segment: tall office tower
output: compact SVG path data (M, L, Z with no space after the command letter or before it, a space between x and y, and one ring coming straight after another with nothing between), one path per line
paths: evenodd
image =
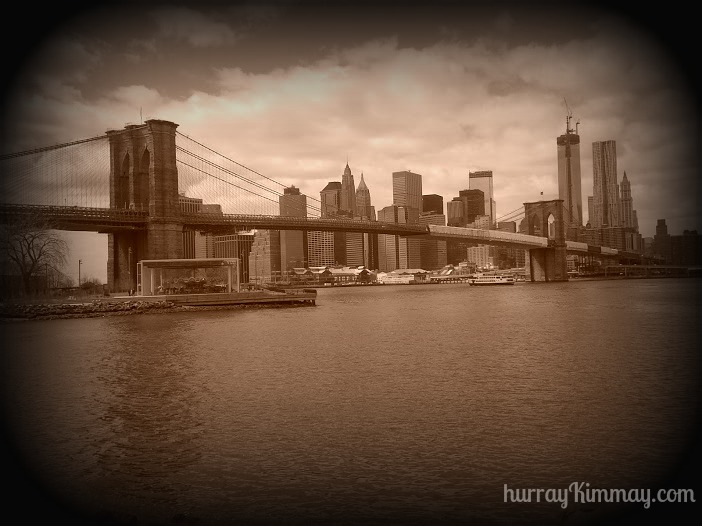
M422 209L422 175L408 171L400 171L392 173L393 185L393 205L417 209L417 219L419 213Z
M490 216L490 224L494 226L496 219L496 207L493 192L493 171L477 171L475 172L469 172L469 189L474 190L472 189L482 190L484 195L484 214Z
M343 263L344 264L351 267L365 265L364 254L364 244L367 238L364 237L364 233L356 232L346 232L345 240L346 246L346 257Z
M557 138L558 185L559 197L563 202L565 209L564 219L567 226L583 226L581 182L580 138L577 132L570 128L570 114L566 119L566 133Z
M351 212L355 214L356 210L356 203L354 179L349 166L347 163L342 176L340 209L342 210Z
M321 217L325 218L335 215L339 211L341 204L341 199L342 185L339 181L328 182L326 187L320 192L321 210Z
M338 233L326 231L310 231L307 235L307 257L309 266L323 266L332 265L336 262L335 253L335 239L339 234L344 235L343 231ZM340 212L342 188L342 183L336 181L328 183L324 189L320 192L321 212L321 217L327 218L332 217L337 217Z
M362 172L358 187L356 190L356 214L361 217L359 218L373 221L376 220L376 215L374 206L372 206L370 192L364 180L364 176Z
M422 209L422 175L408 171L400 171L392 173L393 183L393 205L402 209L398 214L399 219L395 222L414 224L418 224L419 215ZM400 252L398 258L400 268L420 268L421 261L419 240L410 235L409 237L399 238L398 245Z
M657 219L656 232L654 237L653 248L654 255L660 256L668 263L672 260L671 253L671 236L669 235L665 219Z
M443 197L439 195L435 194L427 194L422 196L422 208L419 212L426 213L433 212L436 214L444 214L444 204Z
M619 187L617 181L617 165L616 142L612 140L592 142L593 156L593 209L595 221L591 221L591 226L596 228L605 227L614 227L619 226Z
M239 277L240 283L248 283L250 278L249 263L249 256L254 239L255 231L243 231L235 234L219 235L214 236L214 258L237 258L240 260L239 269Z
M446 206L447 218L447 225L450 226L464 227L466 223L464 219L464 205L460 198L456 197L451 201L447 202Z
M512 268L517 266L517 254L518 250L512 247L495 247L497 256L496 263L499 268ZM516 233L517 229L517 225L515 221L498 222L497 230L512 233ZM523 250L519 251L523 253Z
M594 216L595 218L594 209L594 197L592 196L588 196L587 200L588 206L588 219L587 223L592 227L594 227Z
M463 214L465 225L474 222L476 217L486 215L490 217L490 222L494 221L493 217L486 213L485 202L485 195L483 191L479 189L460 190L458 199L463 203Z
M420 265L423 270L437 270L443 268L447 263L447 244L446 240L428 239L420 239ZM422 213L419 217L419 224L426 225L446 225L446 216L442 213L438 213L431 211Z
M638 223L636 215L636 210L633 209L633 199L631 193L631 185L627 176L626 171L624 171L623 179L620 185L620 226L630 229L635 229L638 233Z
M475 264L478 269L489 269L494 267L494 256L491 255L489 245L479 245L475 246L467 247L466 261Z
M248 281L251 283L264 283L274 281L275 278L280 275L280 263L281 259L280 254L280 231L274 230L258 230L254 232L254 236L249 255L249 277Z
M313 267L330 266L335 263L334 250L334 233L325 231L310 231L308 234L308 266Z
M284 230L280 230L280 267L281 271L285 272L297 267L307 267L307 233L302 231ZM307 217L307 210L306 195L300 193L299 189L293 186L284 189L284 194L279 197L279 202L280 216L297 217Z
M394 235L378 234L378 270L388 272L400 268L421 268L419 240L412 236L404 237ZM418 224L419 220L418 209L404 206L390 205L378 211L378 221L403 224Z

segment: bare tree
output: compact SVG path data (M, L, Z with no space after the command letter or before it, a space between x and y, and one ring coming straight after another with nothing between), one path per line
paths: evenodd
M40 225L27 222L14 222L0 226L0 255L18 271L22 279L25 294L31 295L33 281L49 267L55 268L62 267L65 263L69 249L67 243L55 230L51 230L47 225Z

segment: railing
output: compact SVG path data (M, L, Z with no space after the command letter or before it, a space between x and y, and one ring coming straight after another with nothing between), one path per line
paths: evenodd
M0 215L7 217L28 217L36 219L57 220L66 219L90 222L90 220L108 220L124 222L145 223L148 218L148 211L111 208L92 208L72 206L28 205L6 204L0 204Z

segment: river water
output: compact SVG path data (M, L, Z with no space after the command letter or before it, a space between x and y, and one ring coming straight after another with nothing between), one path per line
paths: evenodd
M46 500L23 510L28 517L43 506L57 518L60 510L108 524L575 524L642 511L643 505L592 504L544 502L506 503L507 488L566 488L576 480L597 488L656 488L680 480L678 464L696 443L702 371L698 345L702 303L700 279L593 281L489 287L445 285L320 288L316 307L175 313L2 323L4 429L24 484L18 487ZM660 504L666 512L700 509L698 504Z

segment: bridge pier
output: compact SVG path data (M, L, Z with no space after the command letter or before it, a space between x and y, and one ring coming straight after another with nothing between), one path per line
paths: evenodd
M112 292L125 292L131 290L137 290L137 262L142 259L146 259L146 251L147 241L145 232L141 231L108 233L108 251L107 274L108 289Z
M532 282L543 282L568 281L566 257L566 247L549 247L547 248L529 250L526 258L527 274L530 278Z
M128 125L122 130L107 132L110 144L110 208L148 209L149 217L145 232L117 232L109 235L108 248L108 287L111 292L125 292L136 288L136 274L137 262L144 259L179 259L184 257L182 233L183 229L179 203L175 140L177 124L169 121L151 119L140 125Z
M529 250L526 259L526 274L530 276L531 282L545 282L568 281L567 267L566 226L563 210L563 199L524 203L527 234L548 237L548 247Z

